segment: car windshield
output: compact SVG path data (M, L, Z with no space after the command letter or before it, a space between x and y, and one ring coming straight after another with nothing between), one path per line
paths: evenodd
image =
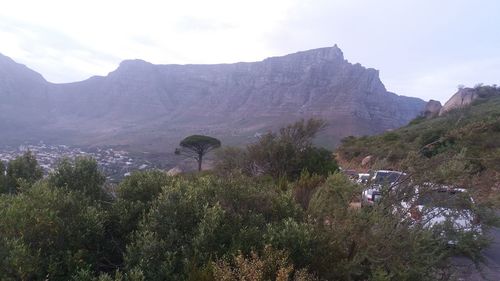
M466 193L461 191L439 190L430 190L426 191L419 195L417 202L418 206L419 205L430 207L438 207L450 209L470 209L472 204L470 196Z
M377 172L375 178L374 182L377 184L390 183L398 181L399 178L400 180L401 175L400 173L392 172Z

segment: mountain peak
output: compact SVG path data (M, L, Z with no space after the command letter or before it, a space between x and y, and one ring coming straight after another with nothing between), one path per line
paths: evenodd
M122 61L119 66L119 67L136 66L152 65L152 63L150 63L141 59L128 59L123 61Z
M336 44L331 47L326 47L302 51L290 54L284 56L272 57L265 59L264 61L270 60L283 59L290 59L299 60L305 62L314 62L333 61L337 61L341 62L344 61L344 56L342 51Z
M344 60L344 56L342 50L335 44L334 46L321 48L313 49L307 51L299 52L300 53L305 54L310 53L311 55L315 55L318 59L319 58L327 60Z
M133 73L142 72L150 70L154 68L154 64L151 63L140 59L128 59L130 60L125 60L121 62L116 70L110 73L111 74L116 74Z

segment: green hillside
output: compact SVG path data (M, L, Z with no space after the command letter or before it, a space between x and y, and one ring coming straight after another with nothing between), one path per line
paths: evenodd
M341 164L345 167L362 170L377 169L395 169L405 171L422 180L473 187L477 190L490 191L495 188L499 188L500 178L500 88L495 86L481 86L474 89L479 97L468 107L453 110L441 116L433 118L420 117L412 121L406 126L396 130L372 137L349 137L344 139L341 145L337 150L337 156ZM366 156L373 156L370 162L362 166L361 162Z

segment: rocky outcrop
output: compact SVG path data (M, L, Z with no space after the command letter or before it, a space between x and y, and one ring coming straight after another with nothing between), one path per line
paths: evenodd
M479 96L476 89L472 88L462 88L449 99L440 110L439 115L442 115L452 110L460 108L463 108L469 105L475 100L479 97Z
M435 100L429 100L426 105L424 110L423 115L427 118L432 118L438 116L442 108L442 106L440 102Z
M373 156L371 155L364 157L361 162L361 166L364 167L365 167L371 164L373 160Z
M140 60L123 61L118 68L105 77L94 77L80 82L64 84L51 84L42 79L39 83L37 97L43 97L37 110L29 114L30 118L42 121L24 135L16 134L14 140L23 140L27 137L74 144L125 145L146 150L164 150L189 134L206 134L216 136L225 143L238 144L253 140L253 136L303 118L315 117L325 119L329 124L319 142L332 148L343 137L351 135L370 135L402 126L421 113L425 105L421 99L400 96L387 91L381 81L377 70L350 63L345 59L341 50L336 46L300 52L280 57L272 57L259 62L205 65L156 65ZM21 120L17 127L29 127L31 123L13 113L6 119ZM19 75L16 81L23 81L28 75ZM0 122L4 122L4 117L0 111ZM22 88L16 94L24 95ZM12 133L4 130L4 136ZM16 105L22 107L22 101Z
M176 166L176 167L170 169L165 173L169 176L176 176L182 173L183 171L182 169Z

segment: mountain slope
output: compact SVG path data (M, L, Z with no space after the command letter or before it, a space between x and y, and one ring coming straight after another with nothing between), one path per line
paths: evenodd
M23 139L31 134L38 134L38 127L49 121L47 112L49 107L50 102L48 98L48 92L47 88L49 84L41 75L21 64L16 63L11 59L0 54L0 130L2 134L1 142L7 142L10 140L16 140Z
M252 136L297 120L301 118L316 117L324 118L330 124L323 137L323 143L333 147L343 136L373 134L404 125L423 110L425 103L419 99L399 96L387 91L378 76L378 71L350 63L344 59L342 51L336 46L265 59L261 62L208 65L156 65L140 60L123 61L115 71L104 77L94 77L80 82L64 84L51 84L42 79L38 82L34 100L43 100L28 116L47 121L28 137L78 144L128 145L148 150L163 149L168 145L175 145L184 135L197 133L214 135L226 142L235 144L248 141ZM20 73L14 79L5 74L2 79L12 81L31 79L32 74ZM0 98L8 93L0 84ZM15 132L7 130L6 134L22 139ZM25 89L18 88L16 94L25 95ZM12 113L12 119L25 120Z
M449 100L447 109L440 116L428 119L424 117L417 118L408 125L399 129L376 136L356 138L350 137L343 140L337 151L337 156L345 167L364 169L389 169L403 170L421 176L423 180L481 188L489 190L500 187L500 89L495 86L485 86L472 89L468 88L462 89ZM475 98L467 98L467 104L456 102L457 97L464 96L464 92ZM372 158L369 164L362 166L361 161L368 156ZM450 104L455 104L454 109Z

